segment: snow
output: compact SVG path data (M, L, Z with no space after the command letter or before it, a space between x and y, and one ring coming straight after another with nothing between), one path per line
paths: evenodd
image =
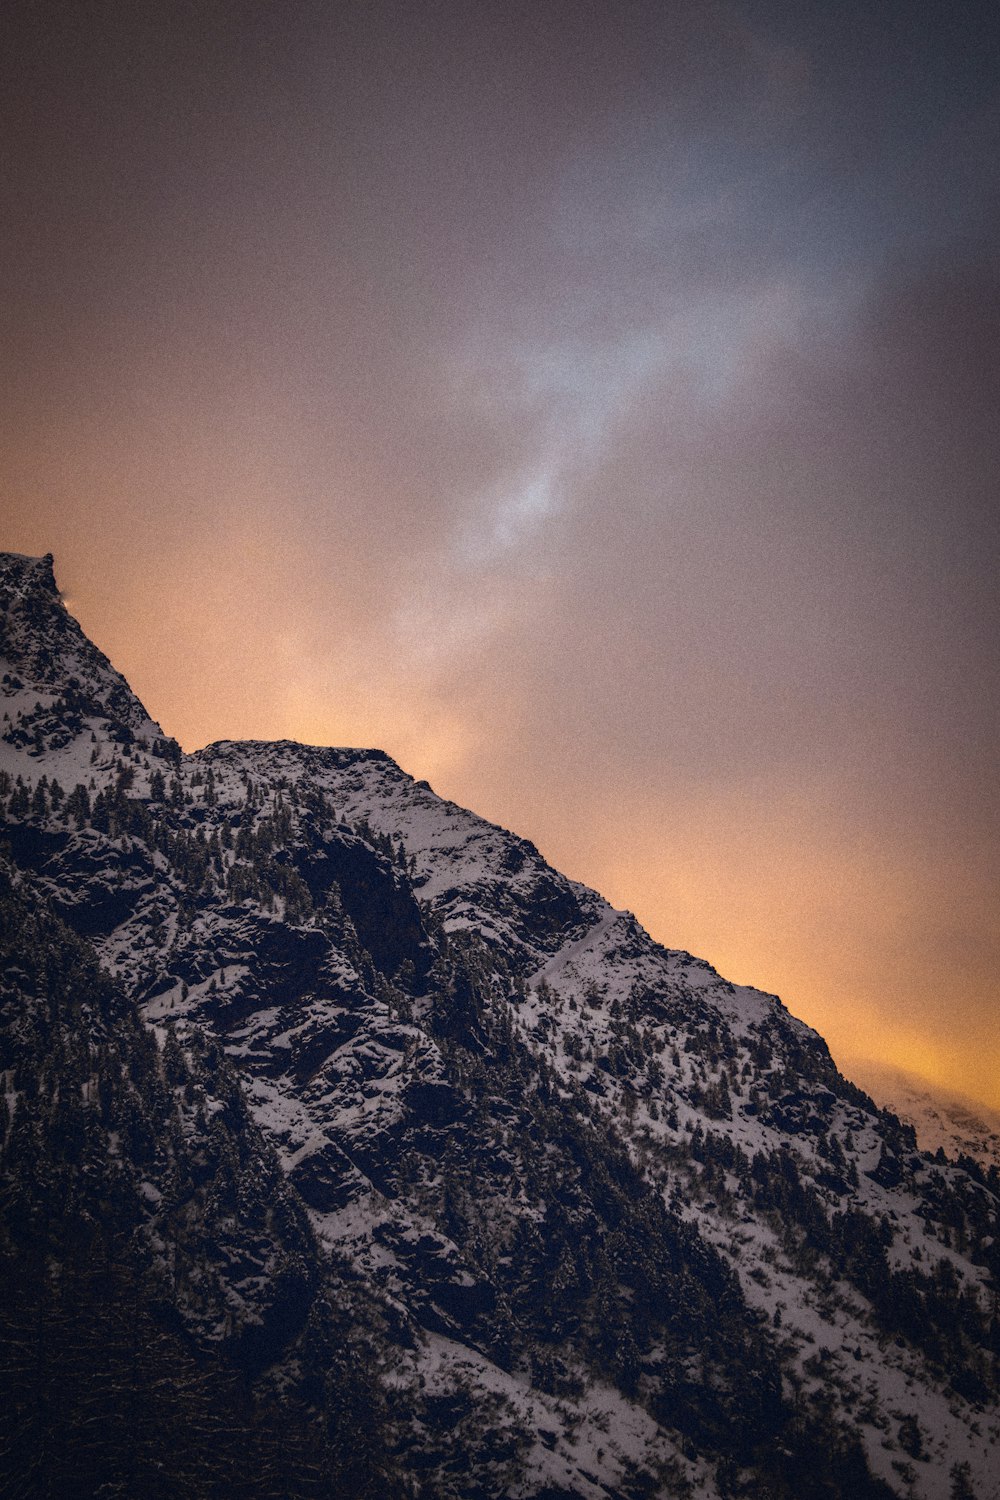
M530 1495L543 1485L566 1488L582 1500L607 1500L608 1492L624 1485L630 1466L655 1472L660 1465L672 1465L693 1487L693 1494L714 1500L718 1493L705 1464L687 1458L645 1411L624 1399L615 1389L580 1373L585 1392L571 1404L532 1388L525 1374L505 1371L476 1350L435 1333L423 1335L416 1365L430 1392L448 1390L464 1383L497 1396L510 1407L510 1419L524 1429L531 1438L523 1480L511 1496Z
M1000 1169L1000 1112L957 1094L930 1085L926 1080L904 1070L866 1060L849 1065L850 1075L884 1107L892 1110L901 1120L914 1126L922 1149L932 1153L941 1149L954 1160L964 1152L986 1166L995 1165Z
M774 1042L774 1070L753 1061L750 1083L766 1084L794 1045L816 1060L826 1053L819 1038L771 995L728 983L705 961L655 945L631 914L550 870L532 844L441 799L380 752L227 740L183 759L180 772L189 791L194 773L213 769L216 811L198 805L203 827L243 806L248 778L271 797L277 783L321 789L343 825L361 821L405 847L417 900L451 932L472 931L500 951L524 984L510 1022L531 1050L544 1055L565 1095L583 1083L626 1140L634 1161L651 1181L682 1189L682 1213L733 1267L748 1302L771 1320L778 1309L790 1377L819 1399L834 1386L857 1417L872 1467L899 1490L898 1413L913 1413L933 1441L935 1463L916 1463L912 1494L922 1500L947 1500L949 1464L967 1456L980 1500L1000 1495L991 1462L998 1436L994 1407L986 1417L934 1381L912 1349L878 1334L867 1302L824 1264L807 1273L787 1260L777 1228L763 1214L733 1213L680 1164L695 1128L726 1137L749 1156L787 1145L807 1178L823 1165L814 1133L784 1131L755 1111L740 1072L762 1041ZM400 1291L400 1260L386 1240L408 1246L439 1230L410 1205L389 1202L357 1163L367 1144L391 1133L410 1081L440 1076L440 1052L421 1027L403 1022L372 995L357 1001L352 1026L340 1033L337 979L355 996L365 994L360 978L344 955L323 976L327 991L299 994L292 1004L271 1003L255 954L264 933L283 925L253 905L207 907L184 937L171 876L156 854L161 881L99 945L105 963L147 998L144 1013L162 1039L168 1028L217 1027L229 1057L242 1066L251 1113L292 1175L332 1150L347 1157L345 1202L334 1210L309 1210L320 1241L378 1279L390 1297ZM476 1348L425 1332L414 1359L431 1387L467 1380L502 1399L531 1435L529 1480L561 1485L589 1500L623 1487L628 1464L673 1463L705 1498L717 1494L704 1466L678 1452L637 1405L592 1380L570 1404L531 1389L524 1372L504 1372ZM32 786L44 774L65 786L108 784L122 761L116 723L154 739L163 733L70 618L54 615L50 635L62 677L77 676L114 715L86 714L73 738L37 753L33 744L0 739L0 767ZM893 1224L892 1264L905 1267L915 1246L950 1262L965 1285L982 1286L986 1275L955 1248L933 1239L921 1213L919 1170L911 1187L889 1189L871 1179L883 1145L878 1118L848 1096L823 1100L824 1128L842 1142L851 1132L859 1183L842 1197L826 1196L830 1213L851 1205ZM1000 1145L1000 1121L909 1098L924 1146ZM61 688L22 676L5 688L6 734L56 702ZM697 1045L712 1031L725 1045L732 1116L711 1118L696 1097L720 1070ZM628 1024L638 1036L642 1062L621 1078L600 1064ZM44 559L6 565L14 613L47 565ZM184 987L169 963L184 942L207 968ZM572 916L549 931L525 917L554 899ZM316 1037L320 1046L306 1084L290 1070L296 1050ZM146 792L156 761L143 751L135 767L137 795ZM100 851L95 835L72 833L78 851ZM154 923L164 928L162 948L149 942ZM662 1082L649 1083L651 1062L662 1068ZM818 1097L820 1085L802 1084L804 1098Z

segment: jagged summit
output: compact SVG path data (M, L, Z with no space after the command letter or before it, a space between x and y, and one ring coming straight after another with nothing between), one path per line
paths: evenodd
M123 678L67 611L56 584L52 553L39 558L4 552L0 557L0 655L5 716L3 744L34 757L42 753L56 756L67 772L83 769L82 751L91 734L122 744L140 738L161 749L167 739Z
M58 594L54 573L54 556L51 552L38 557L12 552L2 552L0 556L0 576L3 580L4 588L12 593L23 592L28 589L43 588L52 593Z
M404 1500L607 1500L611 1497L807 1500L997 1497L1000 1231L1000 1174L920 1153L914 1134L837 1071L821 1038L770 995L729 983L703 961L656 944L634 918L548 866L532 843L441 799L381 752L226 740L186 756L153 725L128 687L57 601L50 566L10 557L0 563L4 703L0 795L9 860L0 877L8 934L33 933L9 958L0 1032L8 1074L0 1253L35 1290L11 1336L23 1348L48 1315L47 1267L71 1263L54 1227L67 1212L107 1226L118 1269L149 1317L248 1382L255 1402L279 1393L324 1455L327 1490L304 1478L248 1493L400 1496ZM51 977L79 971L80 985L45 996ZM50 1231L33 1240L7 1203ZM15 1381L10 1409L28 1410Z

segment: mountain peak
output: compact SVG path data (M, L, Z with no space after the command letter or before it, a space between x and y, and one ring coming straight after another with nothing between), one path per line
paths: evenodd
M82 770L81 749L99 742L126 743L139 738L151 745L168 743L158 724L152 719L125 680L87 636L65 606L56 581L52 553L37 558L10 552L0 554L0 672L5 708L0 744L0 765L11 771L25 755L35 758L44 751L55 755L60 776Z
M267 1401L283 1390L320 1445L300 1451L329 1486L275 1481L247 1496L435 1495L436 1500L607 1500L608 1496L714 1500L892 1500L993 1496L1000 1431L997 1306L1000 1283L1000 1171L919 1152L915 1133L838 1072L823 1040L769 995L729 983L701 959L657 945L634 918L548 866L533 844L437 796L381 752L264 741L221 741L189 756L163 741L131 689L63 607L48 558L0 558L0 772L6 853L0 853L0 1051L8 1061L6 1112L0 1107L0 1244L15 1279L36 1292L9 1326L28 1360L0 1362L0 1412L45 1410L55 1332L66 1369L84 1371L108 1338L51 1313L52 1266L67 1285L102 1285L108 1246L134 1246L115 1273L163 1333L177 1329ZM311 1457L332 1434L338 1454L352 1449L344 1412L368 1435L363 1483ZM76 1429L61 1410L25 1447L27 1473L40 1454L72 1452ZM156 1388L177 1394L163 1419L192 1425L180 1357L153 1339L170 1366ZM96 1247L71 1279L68 1245ZM90 1431L95 1410L85 1390L75 1409ZM173 1438L154 1444L161 1468Z
M59 597L54 572L54 557L51 552L38 557L12 552L0 553L0 577L5 593L24 595L35 590Z

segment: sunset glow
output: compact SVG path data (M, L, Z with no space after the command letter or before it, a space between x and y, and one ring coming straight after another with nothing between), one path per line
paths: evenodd
M70 610L187 750L221 737L381 746L440 793L532 839L550 862L630 910L664 943L703 955L727 977L773 991L826 1037L839 1064L873 1057L1000 1107L997 492L1000 320L997 14L918 19L908 6L741 5L487 7L437 6L122 8L101 28L66 8L20 7L2 92L12 191L3 240L2 547L53 554Z

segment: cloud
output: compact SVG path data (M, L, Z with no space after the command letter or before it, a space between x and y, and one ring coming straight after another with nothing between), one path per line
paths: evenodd
M872 1039L904 1007L925 1040L960 1024L981 1039L995 938L996 557L997 288L994 101L960 22L919 35L908 8L773 7L766 24L740 4L359 5L235 8L129 12L103 31L24 7L5 79L15 209L4 224L4 354L10 380L2 420L9 546L55 554L84 622L186 744L239 733L381 744L441 789L535 838L556 861L637 908L659 933L773 985L836 1028L839 1013Z

